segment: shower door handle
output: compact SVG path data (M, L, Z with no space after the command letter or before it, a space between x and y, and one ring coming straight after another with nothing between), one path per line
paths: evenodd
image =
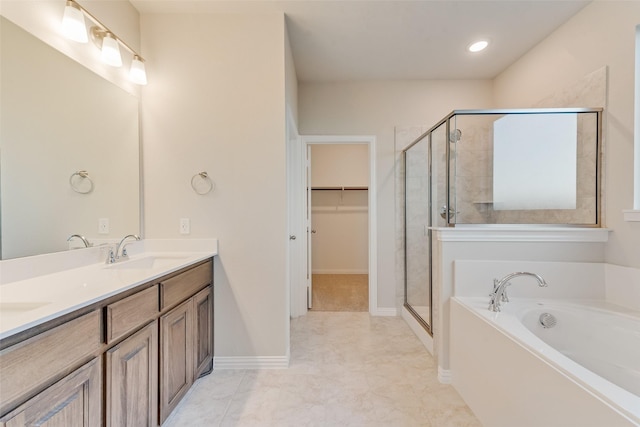
M448 206L444 205L440 208L440 215L443 219L447 219L447 212L448 210L449 218L455 218L455 215L460 213L459 211L455 211L451 208L450 207L447 211L447 207Z

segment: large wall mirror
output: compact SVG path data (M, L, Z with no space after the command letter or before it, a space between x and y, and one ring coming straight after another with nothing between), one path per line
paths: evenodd
M107 81L25 31L5 18L0 16L0 220L1 259L5 259L63 251L83 242L66 240L73 234L84 235L91 243L120 238L126 234L140 232L140 166L138 99L112 83Z

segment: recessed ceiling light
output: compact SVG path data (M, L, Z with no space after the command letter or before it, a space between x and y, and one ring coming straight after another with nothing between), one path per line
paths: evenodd
M468 50L471 52L478 52L483 50L487 47L489 43L485 40L483 40L475 42L468 46Z

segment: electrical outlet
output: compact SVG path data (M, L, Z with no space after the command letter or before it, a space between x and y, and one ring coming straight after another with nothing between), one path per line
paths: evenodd
M98 223L98 233L101 234L109 234L109 219L107 218L99 218Z
M190 219L188 218L181 218L180 220L180 224L179 228L180 230L180 234L190 234Z

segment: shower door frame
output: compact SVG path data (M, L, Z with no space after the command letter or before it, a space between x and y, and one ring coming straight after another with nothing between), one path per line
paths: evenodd
M426 134L431 135L440 125L445 124L447 139L451 133L450 122L455 116L486 115L516 115L539 114L578 114L591 113L596 114L596 151L597 155L595 167L596 182L595 193L595 222L591 224L566 224L556 223L534 224L518 224L522 225L541 225L548 227L602 228L604 208L602 204L602 175L603 167L602 160L603 116L604 108L530 108L526 109L483 109L453 110L403 150L403 152L412 146ZM456 227L455 213L458 206L451 207L451 201L457 199L451 196L451 151L450 144L446 144L446 222L447 227ZM467 226L494 226L503 224L459 224Z
M433 133L444 124L446 137L445 158L445 205L443 218L446 222L445 227L456 228L456 216L457 204L455 194L452 195L451 172L456 170L456 165L452 163L450 138L451 132L451 119L457 116L474 115L543 114L573 113L571 114L596 113L596 154L595 172L596 178L595 189L595 222L591 224L562 224L558 223L542 224L522 224L530 226L537 226L541 225L545 227L600 228L603 222L602 169L603 108L532 108L528 109L501 109L455 110L448 114L425 132L420 135L401 151L404 170L404 268L404 306L432 337L433 335L433 238L433 190L432 186L433 178ZM424 319L412 308L407 299L407 211L406 207L407 199L407 161L406 156L409 149L424 139L428 138L427 143L428 161L428 223L429 271L428 275L429 305L429 319ZM500 226L502 224L463 224L467 227L479 226L490 227ZM452 200L455 205L451 205Z
M406 147L402 151L404 178L403 184L405 201L404 206L404 300L403 306L425 330L429 335L433 337L433 297L432 293L433 287L433 261L432 228L432 145L432 132L437 126L422 134ZM407 210L406 206L407 198L407 158L407 151L426 137L428 138L427 142L428 196L427 235L427 244L429 249L428 272L428 297L429 319L425 319L408 303L407 276L408 267L407 258Z

